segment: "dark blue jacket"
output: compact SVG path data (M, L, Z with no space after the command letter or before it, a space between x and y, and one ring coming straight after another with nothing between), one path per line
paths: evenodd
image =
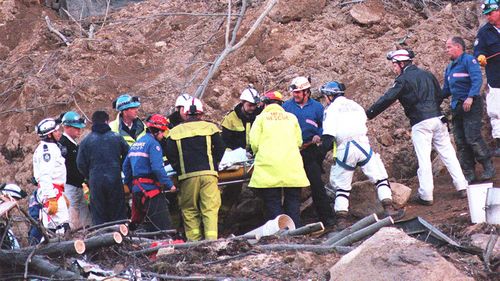
M173 187L173 184L164 169L163 162L163 156L162 149L159 142L154 137L151 133L148 132L142 137L137 140L131 147L123 165L123 170L125 178L124 181L128 186L132 186L133 179L138 178L147 178L152 179L169 188ZM153 184L141 183L142 188L148 191L159 187ZM141 189L137 186L133 184L132 192L141 192Z
M486 72L487 82L491 87L496 88L500 88L500 34L491 23L487 23L479 29L474 46L474 57L478 57L480 55L484 55L487 57L491 57L487 60L487 64L485 68ZM496 56L492 57L495 54L497 54Z
M463 101L469 97L474 97L479 96L482 83L482 75L480 67L476 59L471 55L464 53L459 57L448 65L445 71L443 90L443 96L445 97L452 96L451 107L455 109L459 101Z
M292 113L297 117L302 133L303 144L311 141L314 135L321 136L323 131L322 125L324 110L323 106L318 102L310 98L306 104L302 108L292 99L288 100L283 104L283 108L288 112Z

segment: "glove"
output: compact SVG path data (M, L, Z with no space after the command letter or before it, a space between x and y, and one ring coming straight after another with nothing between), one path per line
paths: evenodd
M485 55L479 55L477 58L478 61L481 66L483 66L483 67L487 65L487 59Z
M58 209L58 203L56 198L52 198L47 200L48 204L47 210L48 208L48 214L51 215L55 215L57 213Z
M88 204L90 203L90 191L88 185L86 183L82 183L82 188L85 202Z
M125 185L124 183L123 188L125 195L131 194L130 193L130 189L128 185L126 183Z

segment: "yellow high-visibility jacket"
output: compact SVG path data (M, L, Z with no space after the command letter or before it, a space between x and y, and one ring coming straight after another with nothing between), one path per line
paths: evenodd
M302 159L299 148L302 144L302 139L301 130L297 119L293 114L286 112L280 105L272 104L266 107L263 111L256 119L250 131L250 143L252 150L255 154L254 170L249 185L250 187L257 188L292 187L305 187L310 185L305 172Z
M115 132L121 135L125 140L129 146L132 146L135 141L145 135L146 131L146 126L138 117L134 122L137 127L136 135L136 139L132 138L128 133L121 128L121 117L120 113L119 113L116 119L110 122L109 125L111 129L111 131Z

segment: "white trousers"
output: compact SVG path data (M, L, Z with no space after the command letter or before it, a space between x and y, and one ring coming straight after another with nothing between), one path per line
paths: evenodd
M64 193L67 197L70 202L69 213L69 220L71 229L76 229L82 227L87 226L92 224L90 211L88 205L85 200L82 187L77 187L69 184L65 184L65 189Z
M492 130L492 134L493 138L500 138L500 88L495 88L489 87L489 92L486 97L487 111L487 113L490 119Z
M42 207L41 213L42 223L46 228L55 229L59 226L65 223L69 223L69 212L68 208L66 204L66 201L63 196L60 196L57 202L58 204L58 208L56 213L52 215L48 215L48 208L44 207L43 209Z
M430 201L433 200L433 180L431 156L432 146L437 151L441 160L442 160L451 176L456 190L462 190L467 188L468 183L464 176L454 148L451 143L449 134L446 125L441 121L441 117L435 117L419 122L412 127L412 139L419 165L417 173L419 181L419 186L418 193L421 199Z
M330 175L330 183L336 190L336 195L334 207L335 212L344 211L348 211L351 186L354 170L348 170L337 164L336 165L332 165ZM379 154L373 153L370 160L365 165L361 166L363 173L368 177L371 182L376 183L378 199L381 201L385 199L392 199L392 194L387 180L388 176L385 168ZM368 157L351 142L346 160L346 164L352 167L356 167L357 163L364 161ZM370 145L367 137L365 136L356 141L366 152L370 152ZM343 160L345 156L347 141L338 147L336 155L337 159Z

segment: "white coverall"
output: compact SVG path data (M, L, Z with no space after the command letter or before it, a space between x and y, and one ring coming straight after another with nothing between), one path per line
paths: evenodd
M464 176L453 146L452 146L446 124L441 121L442 116L424 120L412 126L412 140L417 157L419 167L417 173L419 184L418 194L421 199L429 201L433 201L433 178L431 157L430 157L433 145L450 174L454 185L457 191L467 189L468 183Z
M44 226L50 229L55 229L59 226L65 223L69 223L69 213L66 201L60 190L55 187L55 185L64 186L66 179L66 174L65 159L62 157L60 149L56 143L48 142L42 140L36 149L33 156L33 170L34 176L38 183L37 197L37 201L44 205L41 211L41 215L40 217ZM58 208L56 213L52 215L48 215L48 208L46 205L47 200L53 198L57 198Z
M356 166L360 165L363 172L376 186L379 200L392 199L391 189L387 180L388 176L379 154L373 152L370 146L368 137L366 124L367 118L364 109L357 103L342 96L338 96L326 109L323 124L323 134L335 136L337 145L336 159L337 164L331 166L330 179L330 183L336 190L336 196L334 208L335 212L344 211L348 211L352 179Z
M487 111L487 113L490 118L490 120L492 128L492 134L493 138L498 139L500 138L500 88L494 88L490 86L489 87L489 92L486 97Z

